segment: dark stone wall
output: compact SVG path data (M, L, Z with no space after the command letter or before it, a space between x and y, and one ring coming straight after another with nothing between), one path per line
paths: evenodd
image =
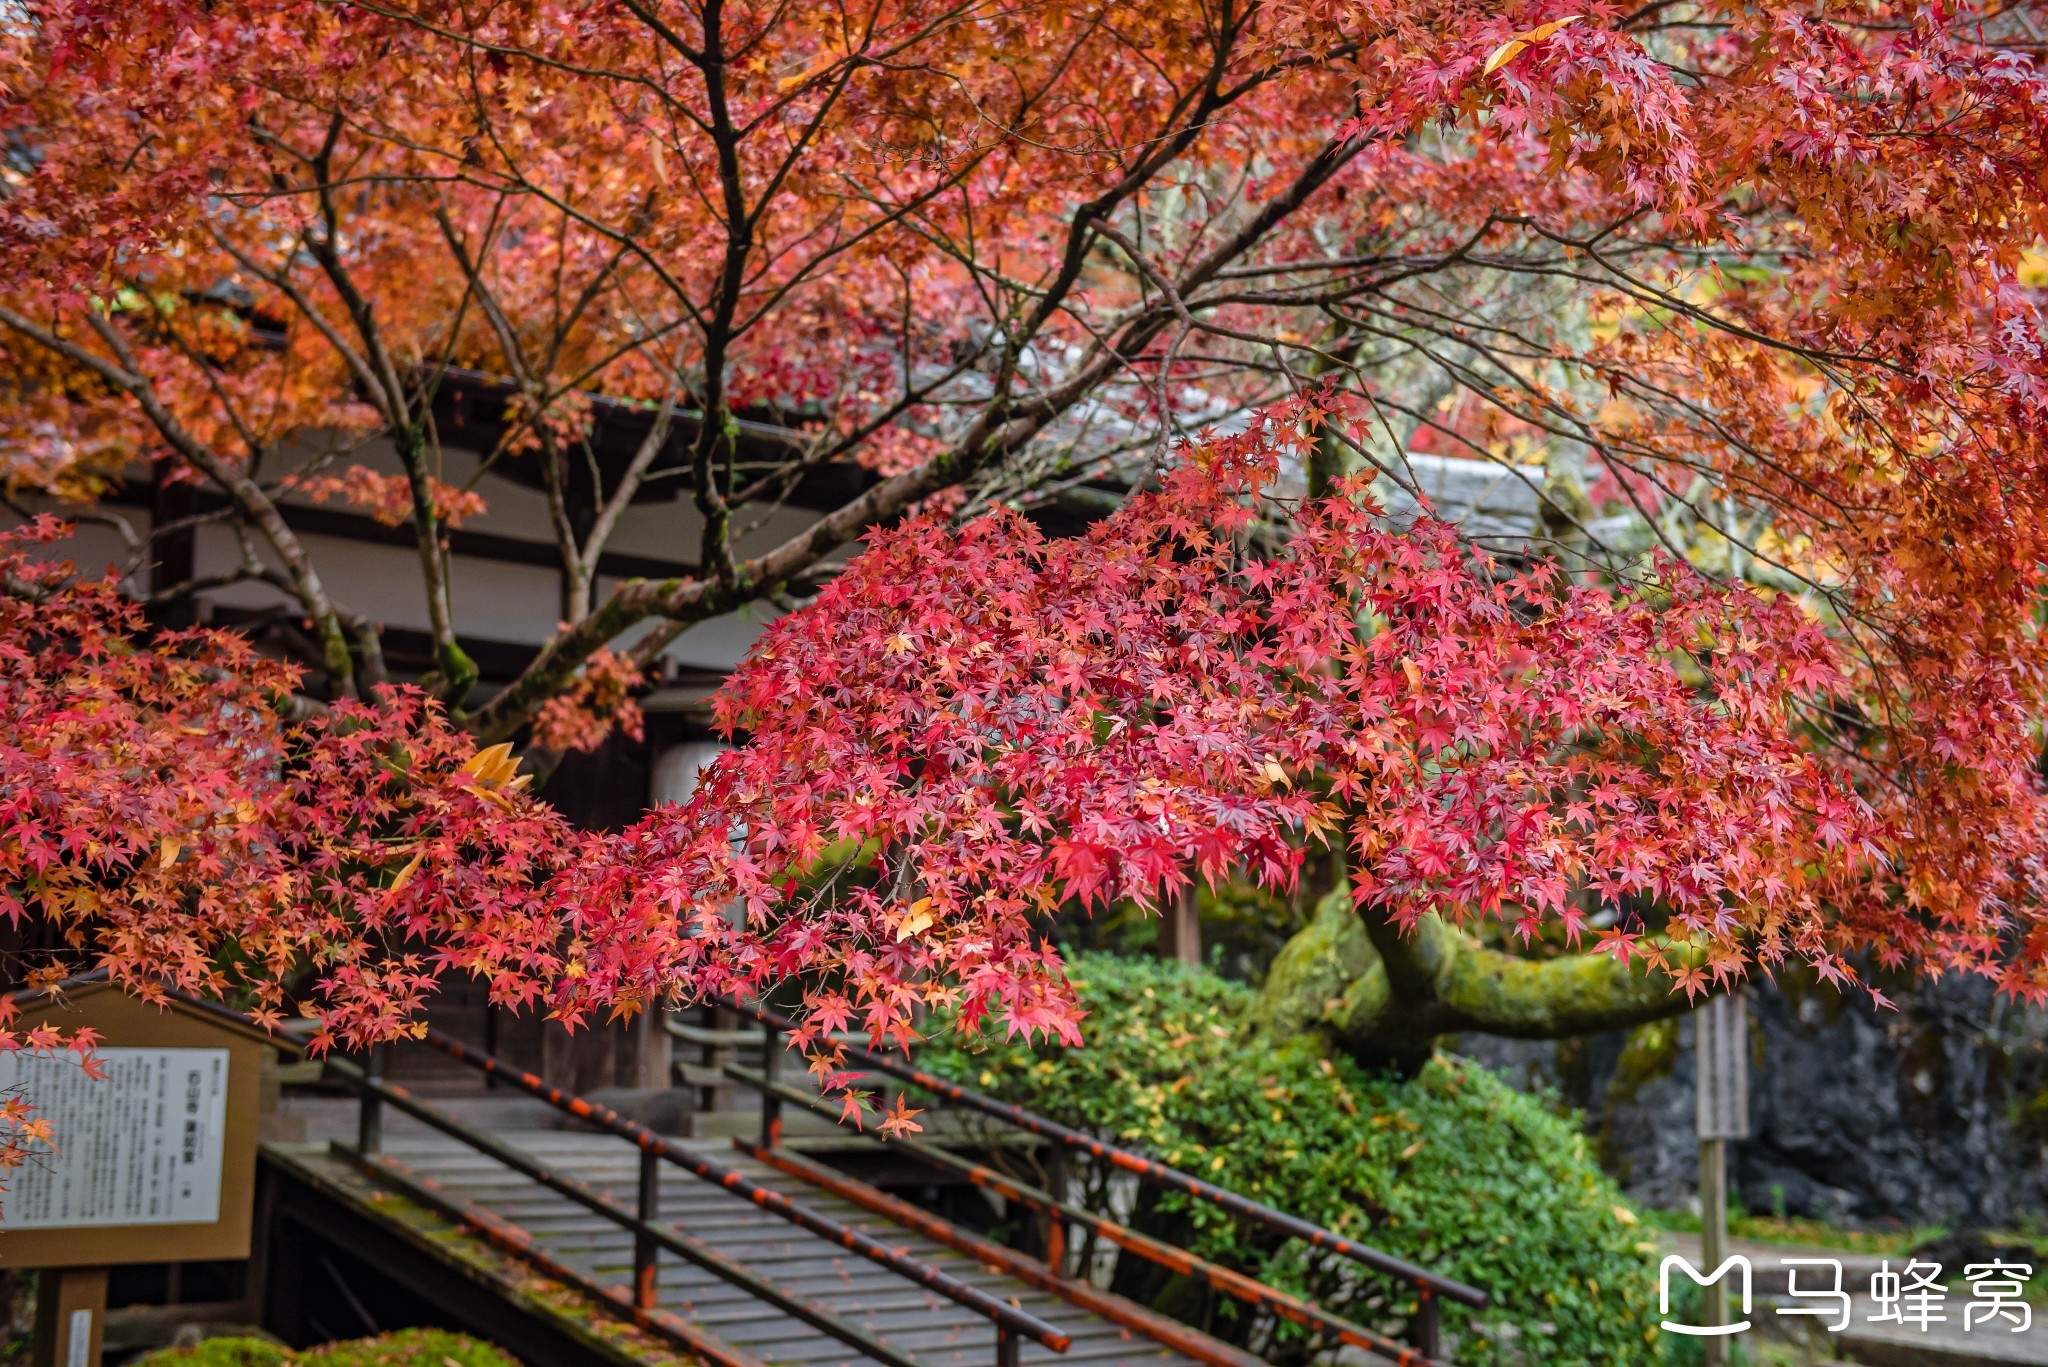
M1852 1222L1892 1222L2008 1227L2048 1212L2048 1014L1998 1000L1988 983L1954 977L1887 987L1896 1011L1790 976L1751 993L1751 1140L1730 1144L1730 1185L1747 1209ZM1633 1198L1655 1206L1684 1206L1697 1190L1691 1019L1682 1018L1619 1033L1552 1044L1466 1036L1455 1047L1496 1068L1518 1087L1554 1089L1565 1103L1581 1109L1604 1164Z

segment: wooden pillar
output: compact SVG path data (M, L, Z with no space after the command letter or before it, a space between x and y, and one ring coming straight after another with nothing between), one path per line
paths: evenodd
M99 1367L107 1300L108 1268L50 1268L40 1272L31 1367Z
M149 589L153 594L197 578L196 533L190 526L163 533L157 529L188 519L198 511L198 485L174 478L177 465L170 457L158 458L152 468L152 497L148 568ZM199 603L193 598L158 608L157 618L166 626L187 627L199 622Z
M543 1056L542 1077L550 1084L580 1095L617 1084L617 1029L607 1024L585 1024L572 1032L557 1021L549 1020L543 1025Z
M666 1089L671 1085L672 1061L671 1039L663 1025L665 1013L657 1007L643 1012L635 1018L634 1027L636 1036L633 1074L630 1085L647 1089Z
M1201 963L1201 946L1197 899L1195 888L1191 883L1180 895L1162 907L1157 956L1165 960L1197 965Z
M1729 1323L1728 1278L1714 1275L1726 1256L1727 1226L1726 1172L1726 1140L1716 1138L1699 1140L1702 1247L1702 1270L1714 1279L1703 1288L1703 1309L1699 1322L1704 1326L1721 1326ZM1712 1335L1702 1339L1705 1367L1721 1367L1727 1361L1727 1339Z

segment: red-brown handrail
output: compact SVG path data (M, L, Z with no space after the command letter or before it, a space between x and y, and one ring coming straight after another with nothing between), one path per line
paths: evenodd
M998 1360L1013 1363L1017 1337L1029 1338L1056 1352L1065 1352L1072 1343L1069 1334L937 1268L901 1253L693 1151L671 1143L647 1127L618 1115L613 1109L548 1084L534 1074L510 1066L431 1027L422 1036L425 1043L572 1116L636 1143L643 1151L669 1161L748 1200L760 1208L827 1239L949 1299L991 1321L998 1330Z
M1140 1258L1203 1283L1225 1295L1343 1343L1375 1353L1397 1367L1443 1367L1433 1360L1439 1346L1432 1341L1419 1351L1244 1274L1138 1232L986 1166L904 1136L876 1136L876 1142L1010 1200L1046 1219L1047 1248L1044 1267L1055 1272L1062 1268L1060 1229L1066 1221L1077 1224ZM734 1138L735 1147L879 1212L879 1193L863 1193L852 1179L818 1175L820 1170L793 1154ZM1127 1307L1109 1303L1091 1307L1214 1367L1243 1367L1239 1356L1216 1353L1216 1344L1160 1337L1157 1324L1136 1322ZM728 1066L728 1075L759 1089L767 1099L778 1098L833 1120L838 1109L820 1099L741 1067ZM1053 1290L1071 1299L1082 1287L1061 1277Z
M860 1064L1134 1174L1142 1180L1198 1198L1270 1230L1349 1259L1415 1286L1420 1300L1419 1315L1425 1348L1434 1357L1439 1297L1482 1309L1490 1302L1487 1293L1174 1168L1022 1108L916 1068L905 1061L855 1043L838 1041L848 1056ZM795 1022L767 1008L728 999L722 1003L762 1023L771 1032L767 1047L773 1050L773 1033L793 1030Z
M369 1069L331 1058L336 1072L357 1089L361 1102L356 1153L371 1162L381 1146L381 1106L388 1101L427 1123L493 1156L635 1233L635 1287L631 1302L640 1315L653 1315L653 1249L660 1244L680 1253L696 1253L695 1242L654 1228L656 1191L651 1159L669 1161L752 1202L757 1207L819 1235L957 1303L995 1325L997 1367L1018 1367L1020 1339L1027 1338L1061 1354L1072 1346L1069 1335L1033 1315L744 1177L740 1173L675 1144L605 1106L551 1085L430 1027L423 1042L490 1076L498 1078L564 1112L635 1143L642 1152L638 1215L633 1217L573 1179L565 1179L476 1133L381 1078L381 1051L373 1051ZM712 1267L714 1273L739 1272L738 1281L770 1301L885 1362L901 1364L903 1357L856 1330L833 1323L816 1309L776 1292L744 1269ZM252 1018L224 1005L177 993L179 999L221 1017L254 1027ZM735 1367L752 1360L735 1350L728 1361ZM700 1351L725 1347L708 1339L694 1344ZM303 1045L279 1035L278 1045L303 1050Z

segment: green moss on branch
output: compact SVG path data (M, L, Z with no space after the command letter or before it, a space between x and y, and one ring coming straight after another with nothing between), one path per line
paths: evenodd
M1433 914L1404 930L1354 912L1348 889L1339 889L1320 901L1308 926L1294 937L1276 960L1251 1015L1258 1029L1276 1039L1314 1032L1355 1058L1412 1071L1429 1058L1442 1036L1472 1032L1528 1039L1559 1039L1628 1027L1681 1013L1693 1005L1665 973L1593 952L1536 961L1492 948Z

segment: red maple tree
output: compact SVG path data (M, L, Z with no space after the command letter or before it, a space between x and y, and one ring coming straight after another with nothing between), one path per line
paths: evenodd
M2037 728L2043 702L2040 258L2048 104L2027 9L1797 3L1618 6L1428 0L795 6L705 1L139 4L62 0L0 36L10 160L0 219L5 444L14 487L90 501L144 458L215 491L249 554L223 581L265 583L308 624L300 675L220 632L152 635L110 589L76 588L16 553L8 630L21 738L5 755L9 895L127 975L221 988L220 947L267 1010L309 985L350 1039L402 1030L435 974L464 970L571 1015L808 976L812 1031L850 1019L894 1037L932 1000L1066 1035L1075 1024L1041 920L1064 902L1159 898L1195 875L1289 883L1315 841L1340 838L1352 860L1357 1028L1565 1030L1671 1008L1672 992L1793 958L1843 980L1874 962L1985 973L2030 1000L2048 989ZM687 625L793 590L862 531L906 516L809 608L770 631L720 703L747 740L692 801L606 843L573 839L538 804L464 763L538 722L550 744L588 744ZM473 710L443 527L478 510L444 475L432 396L462 367L508 382L506 458L537 458L559 531L565 624L520 676ZM415 532L434 648L420 691L388 688L379 627L346 603L277 509L289 490L353 499ZM1641 993L1509 1020L1476 1007L1454 963L1506 970L1460 928L1492 918L1526 932L1552 920L1665 970ZM692 577L600 584L597 557L675 432L701 553ZM1541 520L1504 542L1421 516L1423 452L1495 462ZM827 462L861 462L879 481L795 536L744 551L744 510ZM595 403L641 403L655 435L574 517L572 473ZM1151 488L1084 538L1049 542L1018 515L1113 474ZM740 419L769 415L793 443L764 468L740 462ZM159 606L217 585L148 584ZM349 468L381 441L398 473ZM109 702L74 706L73 673Z

